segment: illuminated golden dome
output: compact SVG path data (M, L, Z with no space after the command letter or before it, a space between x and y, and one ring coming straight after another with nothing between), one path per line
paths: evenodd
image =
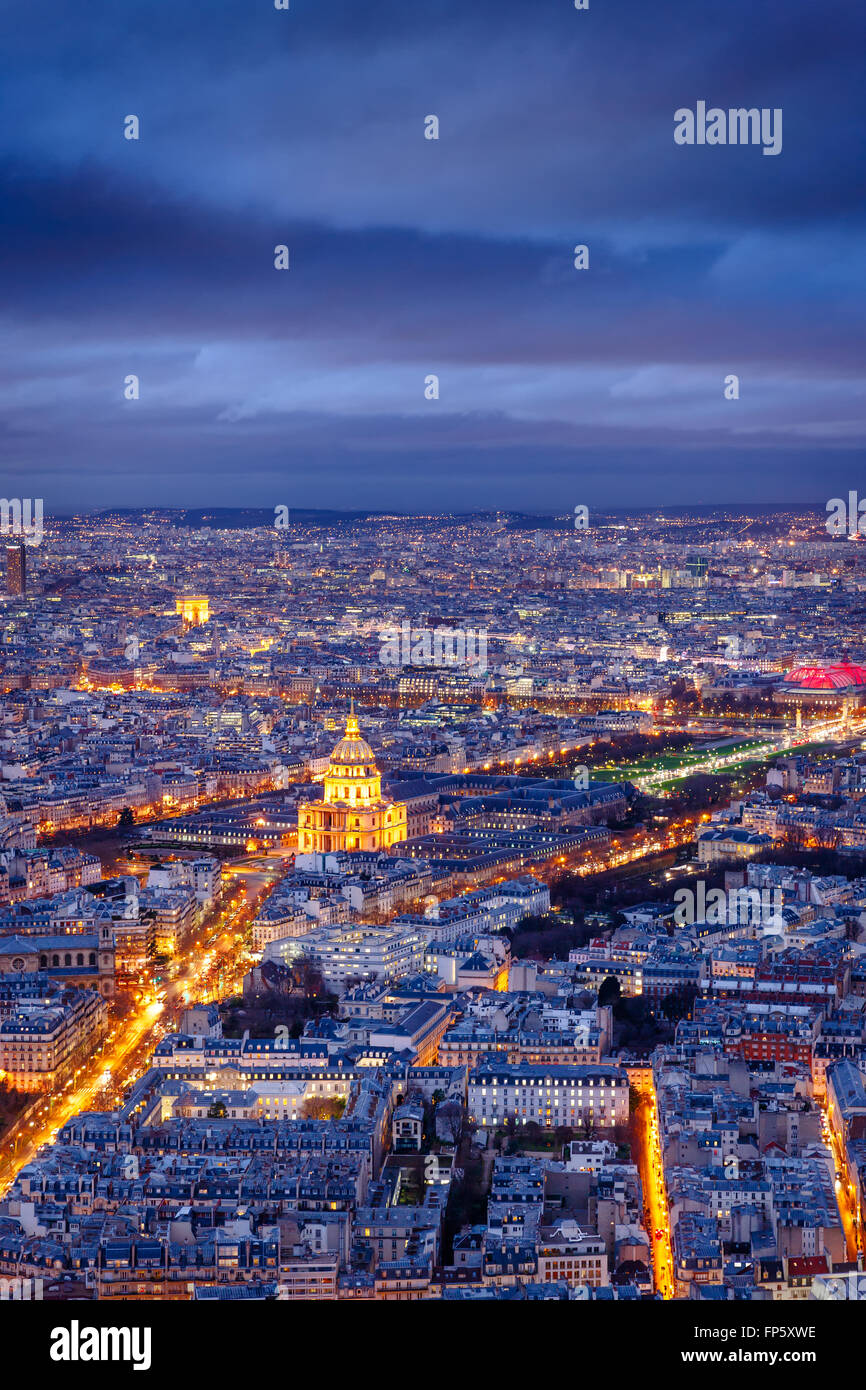
M376 766L373 751L361 735L352 702L344 736L334 749L323 782L323 797L300 805L298 815L298 847L300 853L326 853L338 851L380 851L407 838L407 812L405 806L383 801L381 793L381 775Z
M376 766L373 751L361 735L353 706L347 720L345 734L332 752L329 767L324 779L324 797L327 802L346 802L352 805L376 803L381 797L381 777Z
M360 733L357 717L352 712L347 718L345 734L335 747L331 755L330 762L332 767L339 767L360 764L367 764L374 765L375 760L373 752L369 745L363 738Z

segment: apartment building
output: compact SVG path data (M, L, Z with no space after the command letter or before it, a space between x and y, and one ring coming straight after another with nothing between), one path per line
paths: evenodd
M470 1071L468 1089L468 1111L481 1127L496 1128L512 1117L519 1125L534 1122L549 1128L590 1124L599 1129L610 1129L627 1123L629 1111L629 1083L626 1071L615 1066L535 1066L525 1063L514 1065L490 1062Z

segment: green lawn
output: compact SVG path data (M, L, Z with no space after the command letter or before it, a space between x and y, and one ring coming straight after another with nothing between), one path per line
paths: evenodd
M713 755L713 750L693 749L648 755L630 764L605 764L590 769L590 778L595 780L630 781L638 780L652 773L667 770L672 772L672 780L688 775L688 767L705 762ZM739 750L746 754L748 750L760 745L761 739L749 738L716 750L719 757L729 757Z

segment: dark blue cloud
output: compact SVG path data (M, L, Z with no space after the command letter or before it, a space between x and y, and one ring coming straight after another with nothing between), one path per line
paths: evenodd
M94 0L83 11L55 1L7 15L0 55L0 194L3 200L3 344L0 348L0 420L11 470L43 489L49 507L106 501L248 502L314 504L322 486L347 492L346 505L508 505L570 506L573 474L581 469L596 505L625 485L636 503L705 499L810 500L847 486L864 437L863 386L862 15L846 2L735 0L723 7L594 0L584 13L565 0L295 1L285 14L262 0L151 1L131 8ZM754 148L680 148L673 144L673 111L696 103L783 108L783 153L770 159ZM721 383L731 371L741 376L741 400L725 402ZM590 244L590 271L572 269L574 243ZM273 270L273 246L291 246L291 272ZM141 376L141 401L121 399L126 374ZM123 118L140 116L142 140L123 140ZM440 141L422 139L428 112L441 118ZM440 401L423 400L427 374L440 376Z

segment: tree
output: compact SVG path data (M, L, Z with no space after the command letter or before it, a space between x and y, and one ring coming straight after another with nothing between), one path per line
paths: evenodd
M24 1092L19 1092L4 1081L0 1081L0 1134L18 1118L19 1114L32 1104L33 1098L31 1094Z
M622 998L614 1007L614 1014L617 1025L615 1032L617 1045L646 1047L658 1038L660 1030L653 1016L651 1005L645 996Z
M215 1100L209 1108L207 1112L208 1118L217 1119L223 1119L227 1117L227 1109L225 1103L221 1100Z
M600 1007L617 1003L621 995L621 988L618 978L614 976L608 976L603 980L598 993L598 1004Z
M543 916L527 915L509 932L512 954L522 958L546 960L566 957L570 950L585 945L592 932L574 921L574 914L570 911L565 915L555 911Z
M309 999L315 999L326 993L323 976L317 964L310 957L301 957L294 963L293 970L296 987Z
M446 1101L439 1105L436 1111L436 1126L437 1134L441 1135L446 1142L453 1144L458 1151L466 1134L467 1118L465 1109L462 1103L456 1099L451 1101Z
M118 824L118 828L131 828L134 824L134 815L132 810L129 806L124 806L119 813Z
M686 985L681 988L667 995L662 1001L661 1008L665 1018L672 1022L678 1021L691 1015L697 993L697 987L693 985Z
M501 1139L500 1148L502 1152L506 1152L508 1147L513 1139L516 1135L518 1124L516 1112L505 1114L503 1121L501 1132Z
M336 1096L332 1097L314 1096L306 1099L303 1103L301 1109L301 1115L303 1119L334 1120L342 1117L347 1102L346 1097Z

